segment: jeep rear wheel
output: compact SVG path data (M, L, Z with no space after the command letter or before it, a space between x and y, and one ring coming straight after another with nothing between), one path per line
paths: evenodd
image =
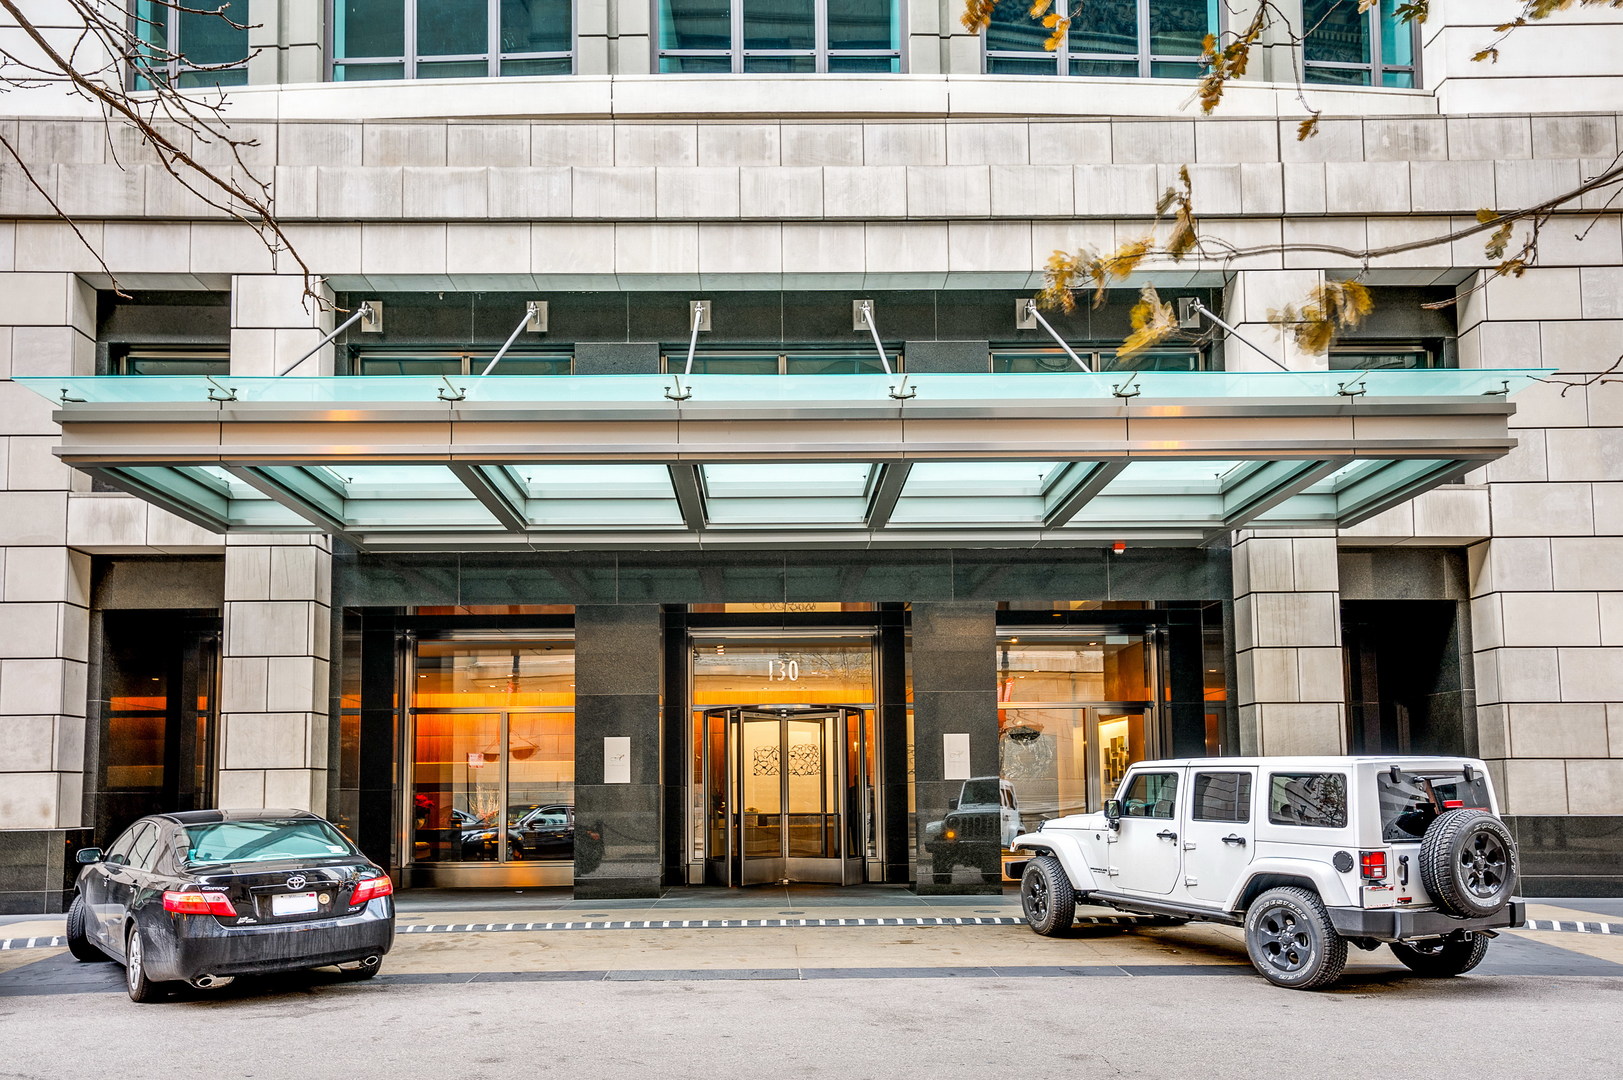
M1346 961L1347 941L1336 932L1320 899L1306 889L1283 887L1265 891L1251 906L1246 915L1245 935L1248 954L1257 972L1275 985L1297 989L1317 989L1333 983L1340 976Z
M1029 926L1039 935L1054 937L1068 936L1073 932L1075 916L1075 894L1062 865L1053 855L1042 855L1028 863L1022 876L1020 890L1022 909Z
M1398 960L1420 976L1431 978L1451 977L1470 971L1478 965L1485 956L1490 941L1485 935L1466 931L1453 934L1443 938L1414 942L1391 942L1390 948Z
M1463 918L1481 918L1497 914L1510 901L1517 879L1517 855L1515 842L1505 824L1489 812L1472 809L1455 809L1442 814L1427 829L1422 840L1419 861L1421 881L1435 903L1448 914Z

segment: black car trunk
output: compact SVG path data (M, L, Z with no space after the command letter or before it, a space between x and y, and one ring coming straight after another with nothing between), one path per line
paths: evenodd
M221 863L188 866L187 870L203 891L225 892L238 913L236 919L220 918L224 925L282 924L346 915L357 873L369 865L350 856L328 860L292 859L261 862Z

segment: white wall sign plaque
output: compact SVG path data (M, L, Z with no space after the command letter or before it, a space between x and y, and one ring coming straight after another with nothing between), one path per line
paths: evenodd
M970 738L968 733L943 733L944 780L970 779L971 775L970 748Z
M631 782L630 742L629 737L604 737L604 784L627 784Z

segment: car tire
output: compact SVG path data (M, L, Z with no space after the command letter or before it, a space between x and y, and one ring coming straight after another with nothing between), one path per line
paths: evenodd
M1418 975L1427 978L1439 978L1456 976L1471 970L1480 964L1487 951L1489 939L1486 935L1470 932L1460 932L1443 938L1411 943L1397 942L1389 943L1393 953L1399 961Z
M1477 809L1454 809L1439 816L1424 833L1419 856L1421 882L1440 910L1459 918L1481 918L1495 915L1509 903L1517 883L1518 859L1515 842L1508 828L1493 814Z
M1245 937L1248 955L1259 974L1275 985L1287 988L1309 990L1325 987L1340 977L1346 961L1348 941L1336 932L1319 897L1304 888L1282 887L1266 891L1253 902L1246 914Z
M76 896L71 904L66 917L66 940L69 951L80 962L99 962L109 960L108 956L88 939L85 926L87 910L82 897Z
M1023 913L1030 928L1039 935L1051 937L1065 937L1073 934L1075 922L1075 893L1062 864L1053 855L1042 855L1030 860L1021 876L1020 894Z
M152 980L147 976L145 960L146 950L143 937L138 927L132 927L127 938L126 949L126 987L131 1000L138 1003L148 1003L160 1000L167 994L167 984Z

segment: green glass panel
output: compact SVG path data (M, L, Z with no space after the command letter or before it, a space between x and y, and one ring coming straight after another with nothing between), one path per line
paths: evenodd
M500 0L500 49L502 53L566 52L572 49L572 0ZM549 74L553 72L510 72L504 63L503 74Z
M866 492L871 466L865 463L820 463L814 464L774 463L770 464L714 464L701 466L706 492L714 498L725 499L745 498L860 497Z
M986 65L988 74L1029 75L1053 76L1059 74L1058 61L1053 58L1043 59L1002 57L988 54Z
M1369 85L1371 81L1370 69L1350 68L1332 68L1309 65L1305 69L1305 78L1306 82L1333 85Z
M233 4L223 17L211 13L183 10L178 11L179 50L185 63L198 66L235 63L245 61L249 51L249 34L245 25L239 28L232 25L228 17L241 24L248 21L246 15L238 13L238 4ZM208 4L188 5L207 9Z
M177 77L176 85L181 88L197 88L242 86L247 85L247 68L236 68L214 71L181 71Z
M1158 61L1152 61L1151 68L1151 78L1197 79L1203 77L1207 69L1199 63L1189 63Z
M786 357L785 369L788 375L874 374L883 373L884 369L875 351L857 354L837 355L790 355ZM892 353L891 362L893 370L898 360Z
M665 73L689 73L694 74L731 73L731 58L727 56L660 56L660 72Z
M1087 0L1073 17L1069 32L1069 44L1072 51L1078 53L1098 53L1135 54L1139 52L1137 0Z
M400 80L405 78L405 67L403 63L390 64L339 64L334 67L334 81L367 81Z
M985 32L986 47L989 53L1002 51L1023 52L1042 52L1049 32L1029 15L1030 0L1001 0L993 10L991 21Z
M693 374L756 375L776 375L780 369L777 355L707 357L695 356L692 367ZM686 357L673 355L668 358L668 368L679 373L686 368Z
M513 77L534 76L569 75L573 73L573 61L567 57L553 59L538 59L516 60L505 59L500 62L499 69L501 75Z
M354 57L398 57L404 55L405 25L404 0L335 0L334 48L336 57L343 59ZM373 76L349 75L348 79L352 81L358 78L397 78L401 75Z
M489 66L485 60L461 60L455 61L418 62L416 66L416 74L419 79L478 78L489 76Z
M897 73L900 69L900 61L898 57L874 57L830 55L828 62L828 71L832 73Z
M1218 0L1155 0L1150 6L1150 48L1153 55L1183 56L1197 56L1203 52L1205 35L1218 33L1219 25Z
M1061 350L1009 351L1001 351L993 355L992 371L1003 374L1058 373L1082 371L1075 361ZM1093 363L1093 354L1085 350L1076 350L1084 362Z
M386 375L461 375L463 368L460 357L445 357L441 358L362 356L359 360L360 373L367 376Z
M781 50L811 49L815 47L815 0L743 0L743 45L746 50L766 49Z
M1433 355L1427 350L1365 350L1339 349L1331 352L1328 357L1328 367L1333 370L1378 369L1405 369L1428 368L1433 366Z
M899 26L896 0L827 0L828 20L828 41L830 49L894 49L899 47Z
M808 55L799 57L745 56L742 65L744 71L750 73L809 73L815 71L815 57Z
M1304 0L1303 9L1304 57L1308 63L1319 61L1368 65L1371 61L1368 15L1359 14L1357 0Z
M660 0L660 48L667 50L723 50L731 48L731 17L729 0Z
M1038 496L1042 494L1051 475L1061 468L1060 462L1018 461L1014 462L926 462L913 465L903 491L903 497L931 495L1005 495Z
M1201 369L1201 355L1198 350L1160 349L1137 352L1124 358L1111 351L1103 351L1098 354L1098 369L1102 371L1132 370L1165 372L1182 371L1197 371Z
M1394 71L1388 70L1383 72L1382 85L1391 88L1402 88L1413 89L1416 85L1413 71Z
M486 53L488 49L488 7L485 0L417 0L417 35L416 48L418 56L460 56Z
M1070 72L1073 76L1088 77L1133 78L1138 76L1139 68L1136 60L1122 61L1111 61L1080 59L1072 59L1070 65Z
M546 357L509 356L503 358L496 368L495 373L511 376L549 376L570 374L571 360L568 356ZM473 366L475 371L482 372L489 361L478 357Z
M175 358L131 357L126 359L123 373L127 376L136 375L159 376L190 375L205 375L222 376L229 373L229 360L225 358Z
M160 56L168 49L168 16L171 9L168 5L150 0L136 0L134 7L135 31L139 40L150 48L142 50L145 55Z
M1414 66L1416 23L1400 20L1397 15L1398 8L1407 4L1409 0L1381 0L1381 36L1382 40L1381 59L1382 64L1390 67L1407 68Z

